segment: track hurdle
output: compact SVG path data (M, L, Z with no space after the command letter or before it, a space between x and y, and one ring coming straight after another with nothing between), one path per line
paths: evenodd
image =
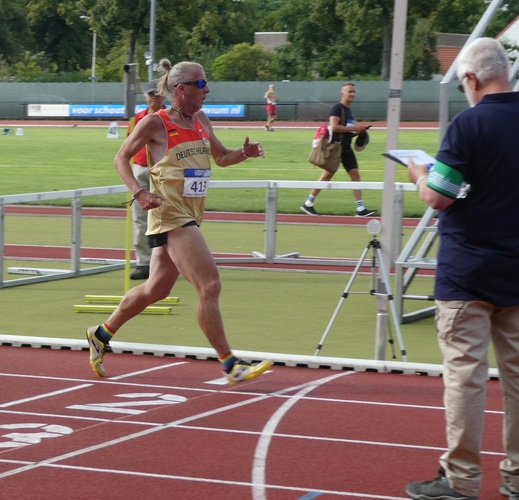
M85 295L85 300L86 304L73 306L74 312L81 313L109 313L114 311L124 296L106 295ZM132 243L132 217L130 205L128 203L126 211L126 227L125 250L124 295L130 288L131 255ZM173 310L172 306L180 301L178 297L167 297L167 298L157 302L153 305L146 308L141 314L171 314Z

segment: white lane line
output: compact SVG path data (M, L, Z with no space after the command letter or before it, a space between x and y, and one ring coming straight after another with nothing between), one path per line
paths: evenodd
M39 467L49 465L95 451L113 446L171 428L183 425L183 424L207 417L246 406L301 389L307 387L309 383L304 383L269 394L261 395L248 400L211 410L187 417L149 429L142 430L122 437L60 455L25 466L0 473L0 479L38 468ZM357 372L351 372L352 375Z
M223 484L233 486L241 486L250 487L252 483L241 481L232 481L220 479L214 479L186 476L181 476L166 474L152 473L111 469L107 469L92 467L55 464L47 464L46 467L61 469L123 475L170 480L189 481L198 483L219 484ZM408 500L407 497L401 497L364 494L349 492L330 490L319 490L320 493L360 499L363 500L369 499L388 500ZM271 489L283 491L293 491L303 493L308 493L310 489L300 487L280 485L269 485ZM9 460L0 460L0 462L22 464L28 462Z
M336 438L321 436L314 436L294 434L278 433L273 433L273 437L277 437L287 439L330 442L348 444L356 444L372 446L390 447L421 450L445 452L447 448L435 446L418 445L394 442L373 441L344 438ZM195 426L185 425L184 429L200 430L204 431L248 435L260 435L261 433L257 431L234 430ZM484 455L505 457L502 451L484 451L480 452ZM308 402L309 398L303 398Z
M212 385L217 385L222 386L230 384L227 378L228 377L221 377L216 379L210 380L205 382L205 384Z
M126 419L126 417L118 418L114 419L71 415L47 413L7 410L0 410L0 415L13 415L27 417L29 416L34 417L41 417L47 419L61 419L81 421L94 422L132 425L149 427L161 425L161 422L146 422L130 420Z
M257 444L255 452L252 471L253 495L253 500L264 500L267 498L265 481L266 461L271 440L278 425L288 411L308 393L322 385L341 377L350 375L355 372L349 372L336 374L319 380L310 382L304 387L281 405L275 413L271 417L262 430L261 436Z
M5 408L16 405L21 404L59 395L78 390L93 386L95 384L83 384L78 386L48 393L47 393L32 397L0 404L0 408Z
M186 364L189 362L183 361L181 362L177 362L150 368L143 370L117 376L113 377L108 377L106 380L116 381L131 377L138 375L149 373L151 372L168 368L175 366Z
M33 375L0 373L0 377L5 377L31 379L50 381L58 381L73 382L77 383L82 382L89 382L93 385L100 384L105 385L113 384L114 386L152 388L166 390L172 390L189 391L207 393L221 393L221 391L216 389L191 387L160 384L149 384L133 382L116 381L112 378L97 377L93 380L75 378L43 376ZM239 391L239 394L249 395L247 392L243 391ZM257 395L257 393L252 393L251 395Z
M218 394L222 392L218 389L202 388L180 386L156 384L147 384L132 382L118 382L111 378L106 378L96 377L96 379L91 381L92 385L99 384L112 384L116 386L129 387L133 387L152 388L164 390L187 391L199 392L211 394L213 393ZM305 399L326 402L333 402L349 404L384 406L399 408L426 409L445 411L445 406L437 406L401 403L378 401L368 401L334 398L308 397ZM87 382L87 379L60 377L54 377L35 375L16 374L0 373L0 377L28 378L33 379L50 381L54 380L58 381L81 382ZM205 382L208 385L224 385L228 383L225 377ZM229 390L225 392L229 394L252 395L258 395L254 392L238 391ZM484 414L491 414L504 415L504 410L492 410L486 409ZM270 373L270 370L264 373Z
M223 376L216 379L209 380L205 382L205 384L212 385L228 385L229 383L227 376ZM273 370L268 370L263 373L263 376L269 373L273 373Z

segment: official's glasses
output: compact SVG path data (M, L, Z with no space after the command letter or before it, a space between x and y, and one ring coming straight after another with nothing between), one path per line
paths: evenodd
M465 93L465 89L463 85L464 80L468 77L465 75L462 79L459 85L458 84L458 89L461 93Z
M181 82L175 85L176 86L181 84L186 85L193 85L200 89L202 89L206 87L207 83L207 81L202 79L198 79L198 80L187 81L185 82Z

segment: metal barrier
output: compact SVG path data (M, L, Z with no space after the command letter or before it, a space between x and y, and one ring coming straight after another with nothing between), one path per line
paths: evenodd
M69 278L122 269L126 266L124 260L112 260L84 259L80 258L83 197L127 193L127 188L123 185L114 186L36 193L0 196L0 288L11 287L40 282ZM6 207L13 204L40 203L60 199L70 199L72 208L71 224L70 269L48 269L20 279L4 280L5 241L5 229ZM337 261L330 259L321 262L317 259L307 260L299 258L297 254L277 255L276 250L277 216L279 189L327 189L350 190L356 189L369 190L384 190L384 182L330 182L306 181L286 181L266 180L264 181L210 181L210 189L262 189L266 190L264 253L254 252L250 258L239 258L238 262L271 263L287 263L337 265L344 264L344 259ZM395 188L395 203L402 204L402 192L417 190L413 184L396 183ZM397 239L401 232L401 222L389 229ZM238 260L236 259L220 258L216 262L223 263ZM94 267L81 268L81 264L90 264Z
M24 194L0 196L0 288L16 286L40 282L69 278L113 270L124 269L125 261L104 261L102 265L89 268L81 269L81 259L80 255L81 241L82 201L84 197L97 195L118 194L127 192L126 186L111 186L106 187ZM71 246L70 269L66 270L53 269L29 277L6 281L4 279L5 239L5 228L6 206L10 204L39 203L58 199L71 199L72 214L71 221ZM89 263L84 258L83 262Z

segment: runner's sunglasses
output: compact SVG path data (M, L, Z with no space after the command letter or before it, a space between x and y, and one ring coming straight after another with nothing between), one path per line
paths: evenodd
M202 79L200 79L196 80L183 82L181 82L175 85L176 86L181 84L186 85L195 85L197 88L202 89L206 87L207 83L207 81Z

